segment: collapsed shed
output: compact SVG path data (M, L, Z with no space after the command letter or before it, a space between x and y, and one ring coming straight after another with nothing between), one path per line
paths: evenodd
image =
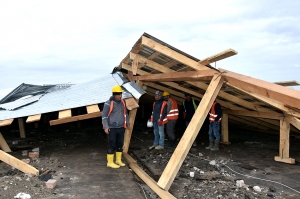
M139 167L134 159L127 154L129 148L132 130L126 130L124 145L124 156L132 169L160 196L164 198L173 198L168 191L173 181L196 137L215 99L223 108L222 125L222 144L230 144L228 126L232 125L265 133L278 133L280 137L279 154L274 157L275 161L283 162L291 164L295 164L295 160L289 156L289 139L292 134L298 136L300 132L300 92L277 84L264 81L223 69L215 69L210 64L231 56L237 54L236 50L229 49L201 60L191 56L171 46L148 34L144 33L138 40L128 54L114 70L119 72L104 77L107 81L94 80L85 84L75 85L66 85L62 88L58 86L51 86L44 91L24 98L24 96L13 101L8 100L16 93L16 89L2 100L0 106L4 110L0 111L0 126L10 125L14 119L18 119L21 137L26 137L23 119L27 117L26 123L33 122L40 120L42 115L53 114L49 120L50 125L54 125L82 120L101 116L101 104L108 99L111 93L110 88L117 83L123 86L127 92L123 96L126 100L129 111L129 118L134 125L140 96L144 94L142 88L146 91L146 95L153 95L156 90L168 90L180 105L184 98L184 93L189 93L201 102L192 120L186 130L160 178L157 182L152 179ZM74 108L86 107L84 114L74 112ZM290 85L285 82L281 85Z

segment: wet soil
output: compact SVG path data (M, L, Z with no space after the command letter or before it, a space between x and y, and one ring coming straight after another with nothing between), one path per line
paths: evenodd
M0 198L14 198L18 193L23 192L31 195L31 198L137 198L160 198L126 166L117 170L107 169L106 164L106 140L105 135L101 128L101 119L93 119L77 123L64 124L51 127L41 124L39 128L27 127L27 134L25 139L20 139L18 130L11 128L0 128L1 132L13 151L8 153L20 159L29 159L21 154L24 149L30 151L35 148L39 148L40 156L37 160L30 159L30 164L42 172L49 171L47 177L57 180L57 186L53 189L46 188L44 179L39 176L33 176L22 173L4 162L0 162ZM279 135L259 133L236 129L230 130L230 145L221 144L219 151L206 150L205 147L208 143L207 128L204 127L199 133L197 140L197 146L191 148L172 185L169 192L177 198L251 198L300 198L300 163L298 162L300 155L300 140L291 136L290 149L290 156L296 159L296 164L292 165L274 161L274 156L278 156ZM166 147L161 150L151 150L147 148L153 144L153 130L146 127L145 122L136 122L132 136L129 153L152 178L157 181L175 149L168 146L167 136L165 141ZM185 129L179 122L176 126L176 135L179 141ZM116 187L113 180L121 182L121 187ZM194 177L190 177L190 172L194 172Z

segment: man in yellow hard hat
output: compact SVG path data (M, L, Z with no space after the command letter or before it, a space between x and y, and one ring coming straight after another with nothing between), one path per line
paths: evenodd
M167 116L168 122L166 125L166 129L169 140L169 146L173 148L176 146L176 140L174 128L175 128L176 122L178 118L179 114L178 106L176 101L172 98L171 99L170 92L168 91L164 91L162 95L167 103Z
M124 137L125 129L130 127L128 116L128 113L125 102L122 98L123 89L118 84L112 88L112 95L109 100L104 103L102 114L102 120L103 128L107 136L107 140L108 144L107 149L107 167L115 168L119 168L121 166L125 166L125 164L121 161L124 141ZM116 165L114 162L114 154L116 151Z

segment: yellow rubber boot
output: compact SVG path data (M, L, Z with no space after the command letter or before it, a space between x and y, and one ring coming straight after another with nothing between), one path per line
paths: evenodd
M121 157L122 159L122 152L116 152L116 164L118 164L120 166L124 166L126 165L122 162Z
M116 168L118 168L121 167L113 162L114 158L114 154L107 154L107 160L108 164L107 162L107 167Z

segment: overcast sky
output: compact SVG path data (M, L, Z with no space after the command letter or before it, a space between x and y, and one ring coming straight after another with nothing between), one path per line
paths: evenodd
M134 1L130 0L108 1L60 1L50 0L52 1L0 1L0 72L1 76L0 93L0 99L22 83L41 85L46 84L71 83L76 84L88 81L110 73L114 67L118 65L141 35L145 32L197 58L202 59L232 47L239 54L216 63L218 68L228 69L235 72L272 82L292 80L300 81L300 1L290 0L283 1L271 0L229 0L211 1L168 0ZM293 88L300 90L297 86Z

